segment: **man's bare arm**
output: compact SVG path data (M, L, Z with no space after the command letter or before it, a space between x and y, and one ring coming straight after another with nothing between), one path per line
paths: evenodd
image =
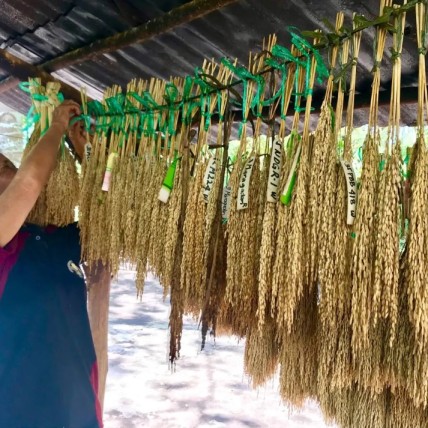
M0 246L4 247L16 234L25 221L56 165L57 155L61 139L68 127L70 118L81 113L79 107L76 103L70 101L66 101L54 110L51 126L46 133L34 147L23 162L15 176L9 185L0 196Z

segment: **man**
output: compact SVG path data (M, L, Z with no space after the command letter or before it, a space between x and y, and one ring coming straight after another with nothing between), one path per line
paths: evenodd
M54 110L51 127L26 157L18 171L4 156L0 154L0 427L9 428L102 428L101 413L97 395L97 367L86 307L86 289L82 273L79 268L80 252L78 228L74 224L61 228L49 227L45 228L25 223L26 218L36 201L55 166L61 138L67 131L71 118L80 114L79 106L71 101L66 101ZM79 146L76 150L81 157L83 148Z

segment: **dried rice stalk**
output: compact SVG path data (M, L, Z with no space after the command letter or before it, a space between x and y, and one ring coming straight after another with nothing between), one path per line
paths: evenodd
M251 328L247 334L245 347L244 360L244 368L245 372L250 378L252 387L256 388L261 386L274 376L278 365L279 349L277 341L276 325L271 318L267 318L265 323L261 326L255 325Z
M44 226L49 224L59 226L64 226L75 221L75 209L79 195L79 177L77 172L74 158L66 148L62 142L57 156L58 162L50 177L46 186L29 215L27 221ZM47 98L43 101L37 99L33 101L36 113L40 114L40 119L31 138L24 151L23 158L25 158L31 149L45 133L50 125L54 108L59 104L58 93L61 85L57 82L48 82L46 88L42 86L40 79L30 79L30 90L33 95Z
M332 126L331 102L334 79L333 71L331 71L327 84L325 97L323 103L320 116L314 136L314 143L310 171L308 213L310 228L310 238L309 281L315 285L319 278L321 288L328 287L331 283L331 278L323 276L325 268L324 264L329 260L328 252L331 245L332 214L334 203L335 187L336 143ZM332 50L331 66L333 70L336 65L338 50L338 46L334 46ZM340 30L343 25L344 15L341 11L336 18L336 31ZM320 252L324 252L320 261Z
M257 196L259 189L260 172L259 167L259 161L253 146L253 151L242 169L242 174L250 174L249 199L248 208L238 210L237 206L239 191L238 183L240 179L242 157L246 150L247 139L245 126L243 126L240 146L237 159L231 179L231 185L233 194L231 210L227 228L228 235L227 258L227 267L226 276L227 280L226 299L230 306L233 314L234 330L238 336L244 336L249 326L248 322L255 313L257 301L256 295L257 291L258 266L256 262L259 248L256 242L256 232L258 213L258 200ZM244 119L248 117L251 104L256 91L256 83L250 79L247 84L247 96L243 114ZM250 54L250 68L253 67L252 57ZM254 134L255 143L259 135Z
M366 364L367 370L373 369L370 362L365 359L365 353L369 345L369 331L371 320L372 282L372 264L374 256L374 219L377 207L377 189L379 158L377 141L372 136L368 135L363 147L363 163L356 220L354 224L355 238L351 263L352 293L352 312L351 316L352 334L352 347L354 358Z
M277 229L278 233L277 252L274 266L273 281L273 296L277 299L277 324L286 331L290 333L298 304L305 291L305 286L310 286L307 281L307 255L308 249L307 232L307 218L308 186L311 145L309 131L310 108L312 99L310 90L307 97L306 106L304 128L301 146L300 162L297 174L297 180L290 206L284 208L284 215L279 214ZM315 75L316 62L313 58L309 78L309 88L313 87ZM288 274L284 283L286 272ZM305 74L301 69L301 75Z
M352 310L351 323L353 332L352 339L352 346L353 354L357 364L362 364L359 368L360 376L364 377L364 382L368 382L367 377L372 375L369 370L377 365L373 362L368 362L365 353L369 345L369 328L373 318L373 313L371 309L373 294L372 277L374 268L373 263L375 252L375 215L377 208L379 156L378 151L379 144L377 126L378 102L380 83L380 65L383 55L387 30L383 28L377 28L377 44L370 110L369 131L363 149L363 164L356 221L354 225L355 237L351 266L352 286ZM382 1L380 11L382 15L384 7L390 5L390 1Z
M207 163L200 161L196 166L194 175L191 179L189 194L184 223L183 236L183 258L181 268L181 279L180 283L184 290L186 297L186 310L195 316L199 315L201 305L204 294L204 276L205 268L203 254L204 236L206 212L206 204L203 197L202 186Z
M171 286L173 273L173 267L175 263L175 249L178 237L179 230L178 229L178 222L181 210L182 186L182 180L181 163L178 163L176 172L173 191L169 203L169 210L168 221L165 232L166 236L164 251L165 255L161 273L160 280L165 289L167 289Z
M290 228L292 227L291 214L291 207L281 204L277 205L276 246L272 276L271 316L275 318L279 326L283 324L282 316L287 313L287 318L290 317L290 310L292 314L294 303L289 306L289 302L291 294L291 289L288 281L284 282L285 274L290 265L288 249ZM284 186L289 175L292 163L297 154L300 149L300 142L295 140L300 137L297 132L299 126L301 97L297 97L295 104L297 108L294 115L291 135L288 141L286 153L287 157L284 161L283 169L282 173L281 186ZM305 73L303 69L299 69L298 92L302 93L305 80ZM293 79L287 82L287 92L290 85L292 89L294 84Z
M166 208L164 203L158 200L158 195L156 194L156 190L152 190L152 196L153 208L151 212L150 223L150 234L148 259L150 268L156 276L160 277L161 275L166 236L165 230L165 226L167 223L168 215L168 211ZM153 174L155 183L162 183L164 179L167 169L166 162L161 158L155 165Z
M274 203L267 203L264 215L260 254L259 290L258 293L258 306L257 313L260 327L264 324L266 316L272 314L273 308L271 307L272 291L272 276L274 267L276 243L277 205ZM286 123L285 119L291 98L294 86L295 66L293 65L288 67L288 74L284 97L282 116L278 138L279 148L275 143L275 137L272 132L271 138L272 146L270 157L274 156L278 159L284 158L284 146L286 127ZM280 170L278 172L281 177L285 168L281 159L279 165ZM281 150L280 154L275 153L275 150Z
M416 7L419 56L419 86L418 109L418 136L414 166L412 173L410 220L408 240L408 267L406 273L408 284L409 317L414 327L417 340L416 352L420 353L426 349L428 341L428 317L426 313L428 302L425 283L427 263L428 262L426 248L428 241L428 193L426 188L428 155L424 135L426 94L425 93L426 83L425 60L424 50L426 47L425 43L426 15L426 4L418 3Z
M282 339L280 354L280 392L282 399L294 406L301 407L306 399L315 397L317 392L317 326L318 322L317 311L317 296L307 286L297 305L296 309L295 320L290 332L285 329Z
M386 150L388 157L386 161L386 167L380 172L379 197L379 207L375 263L374 274L374 286L372 308L375 326L379 317L388 322L389 334L389 346L393 346L396 331L398 307L399 261L399 236L400 220L399 189L401 185L400 169L401 157L401 147L399 139L400 119L401 56L405 19L405 13L395 19L395 28L393 48L396 55L393 70L393 78L391 100L389 138Z
M218 321L220 313L220 330L229 329L230 325L221 321L221 315L227 312L225 301L226 283L226 259L227 253L226 249L227 243L225 235L226 228L223 224L223 213L221 207L223 203L223 191L228 165L228 149L232 122L229 116L224 123L222 128L223 146L222 150L216 150L217 161L221 169L216 173L212 191L210 193L207 207L204 240L204 263L206 267L206 283L204 299L201 312L201 334L202 338L201 349L204 348L209 328L211 328L211 334L215 336L218 330ZM226 99L227 95L225 91L222 95L222 103L224 109L221 114L224 115L227 103Z

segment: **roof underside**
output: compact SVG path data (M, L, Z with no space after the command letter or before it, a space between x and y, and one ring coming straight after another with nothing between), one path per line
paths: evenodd
M136 44L57 71L53 74L73 87L87 86L90 97L100 99L105 88L113 84L124 86L133 78L148 78L153 76L168 79L172 76L185 76L202 64L205 57L219 60L223 57L237 58L241 64L247 64L249 51L260 50L263 37L276 32L280 44L288 46L290 41L287 26L294 26L301 30L327 29L321 20L325 18L334 23L337 11L345 12L345 25L351 26L352 13L356 12L370 18L378 15L379 0L356 1L352 0L240 0L235 3L185 24L141 44ZM2 10L0 17L0 44L14 55L32 64L38 64L95 41L144 23L186 2L177 0L12 0L0 2ZM417 50L415 36L414 13L408 13L405 42L402 58L402 87L413 87L417 85ZM372 75L374 30L370 29L363 34L358 72L357 92L366 93L370 90ZM16 88L0 94L0 101L20 112L25 112L29 106L29 98ZM382 90L389 91L391 76L391 56L388 44L382 66ZM416 105L408 105L402 112L402 124L414 124ZM355 125L367 123L367 108L356 112ZM380 123L386 125L388 110L385 106L380 112ZM8 72L0 67L0 80L8 77Z

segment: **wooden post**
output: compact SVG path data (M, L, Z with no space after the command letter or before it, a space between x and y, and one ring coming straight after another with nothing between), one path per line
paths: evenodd
M96 274L88 276L88 286L89 290L88 297L88 311L92 334L97 358L99 382L98 389L98 393L101 409L103 409L107 374L108 370L108 329L109 307L111 276L109 269L98 264ZM93 273L96 268L92 268Z

